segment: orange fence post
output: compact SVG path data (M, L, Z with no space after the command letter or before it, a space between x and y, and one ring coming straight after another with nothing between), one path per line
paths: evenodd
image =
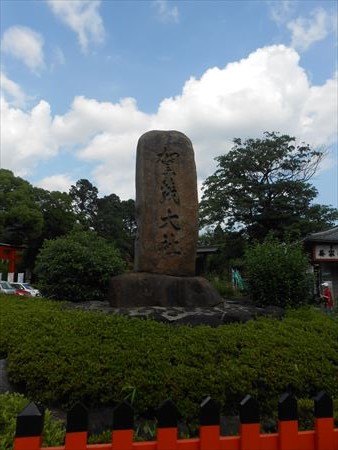
M314 398L315 430L298 432L298 424L297 401L291 394L285 393L280 397L278 405L278 433L268 434L260 434L260 415L258 402L248 394L240 403L240 436L220 436L220 408L214 400L208 397L200 404L200 425L199 438L184 439L178 440L178 422L181 415L172 401L168 400L161 405L156 414L158 427L156 441L133 443L134 431L134 411L130 404L123 402L116 407L113 412L113 427L110 444L89 445L87 441L88 433L88 411L83 405L78 404L71 409L67 415L65 446L42 448L42 440L44 411L32 402L17 416L16 429L13 450L127 450L307 450L338 450L338 428L334 429L333 406L333 401L323 390Z
M256 400L249 395L247 395L240 404L240 450L260 450L261 446L260 437L260 421L259 406Z
M88 421L88 412L86 408L81 404L77 404L68 412L67 417L66 435L65 442L65 450L87 450L87 443Z
M323 450L334 449L334 429L333 406L333 402L331 398L322 390L314 399L315 419L315 450Z
M200 450L220 450L220 411L219 407L215 401L207 396L201 404L200 415L200 429L199 433L200 445Z
M175 405L171 400L167 400L162 404L158 410L156 415L157 419L157 434L156 438L157 442L157 450L176 450L177 446L178 433L177 428L178 419L180 415Z
M279 450L294 450L298 449L298 417L297 402L293 395L288 393L284 393L279 399L278 408L278 434Z
M14 450L40 450L42 443L42 435L43 429L44 413L32 402L24 408L24 410L17 416L15 437L14 444Z
M133 442L134 415L133 408L125 401L115 408L113 412L113 420L112 443L112 450L132 450Z

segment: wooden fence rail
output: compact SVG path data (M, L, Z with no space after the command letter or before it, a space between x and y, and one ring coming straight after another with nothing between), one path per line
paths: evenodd
M220 436L220 411L216 403L209 397L202 402L200 412L200 420L199 437L190 439L177 439L178 431L177 426L179 415L175 405L169 400L163 403L157 413L157 430L156 441L133 442L134 412L131 406L125 402L116 407L113 413L113 427L110 444L87 444L88 416L87 409L78 403L67 415L67 421L65 442L63 446L43 448L47 450L338 450L338 428L334 429L333 408L333 401L323 390L314 398L314 414L315 418L314 429L310 431L298 431L297 401L292 395L285 393L280 397L278 407L278 432L270 434L260 434L259 404L250 396L246 396L240 404L240 431L238 436ZM34 403L30 403L17 417L16 433L14 443L14 450L42 450L43 413Z

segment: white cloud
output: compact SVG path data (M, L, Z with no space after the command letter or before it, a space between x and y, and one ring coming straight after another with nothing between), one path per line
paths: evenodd
M106 131L115 136L122 134L128 134L132 126L141 129L148 120L148 115L139 111L135 100L131 98L124 98L119 103L99 102L93 99L87 99L84 97L76 97L73 102L69 111L64 116L56 116L53 125L54 132L59 142L73 144L87 142L89 138Z
M46 177L34 183L37 186L49 191L69 192L70 186L75 185L76 181L72 177L67 174L58 174L60 175L55 175Z
M1 50L22 61L30 70L36 74L38 74L40 70L44 68L44 62L43 47L44 43L43 38L40 34L27 27L21 26L12 26L4 32L1 42Z
M166 0L154 0L152 4L154 8L156 8L157 15L159 19L160 20L164 22L172 22L177 23L179 20L179 14L177 6L169 6L169 2Z
M310 18L299 17L295 20L291 21L287 24L287 28L291 31L292 37L291 46L300 51L305 51L314 43L324 39L332 29L333 23L332 18L322 7L312 11Z
M51 134L51 118L50 107L48 103L44 101L40 101L29 113L17 108L10 106L2 96L1 101L1 146L2 166L8 169L14 170L17 175L22 176L28 175L37 164L42 160L49 159L57 154L59 146Z
M0 74L0 79L1 95L8 97L12 105L20 107L24 107L26 102L28 99L26 95L18 84L11 80L2 72Z
M4 146L8 168L15 171L23 165L32 170L40 158L50 158L65 146L81 160L92 165L91 179L102 194L116 193L122 198L134 197L135 156L138 137L150 129L176 129L186 134L193 141L198 172L199 183L215 170L214 157L226 152L234 137L261 137L264 131L278 131L292 135L314 146L329 145L337 141L337 78L332 78L322 85L313 86L300 64L299 54L293 49L280 45L261 48L250 54L247 58L229 64L223 68L214 67L206 71L200 79L191 78L184 84L181 95L164 99L160 104L157 112L152 115L141 112L135 100L130 98L124 99L117 103L104 102L77 96L66 114L52 117L47 103L42 102L28 114L4 104L6 126L2 128L5 137ZM36 121L36 108L40 109L42 120ZM69 166L64 170L69 174Z
M47 2L54 14L77 34L80 46L82 51L86 52L90 42L100 43L104 41L105 32L103 22L98 10L101 2L97 0L75 0L69 1L51 0L47 0Z
M296 3L291 0L268 0L267 3L269 10L270 16L273 21L279 25L281 25L285 23L289 20L291 14L294 8L295 4Z

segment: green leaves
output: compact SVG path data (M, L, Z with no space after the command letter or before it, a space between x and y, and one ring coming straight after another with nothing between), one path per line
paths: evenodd
M245 255L245 260L246 280L249 286L249 291L254 302L260 305L275 305L283 307L295 307L304 304L308 302L313 284L313 281L308 272L308 259L305 255L300 244L281 243L273 239L267 239L264 243L254 245L248 248Z
M37 259L35 271L39 277L41 288L46 294L60 299L73 301L102 300L106 297L110 277L123 272L126 265L115 248L102 238L98 237L94 232L75 231L65 236L52 240L45 241Z
M43 222L43 216L38 206L34 200L34 188L26 181L18 177L14 177L12 172L4 169L0 169L0 239L4 242L20 245L29 243L34 239L38 237L42 230Z
M135 319L98 313L63 310L61 304L43 299L33 298L28 301L1 296L0 352L7 357L10 380L25 390L30 397L47 405L62 405L67 408L80 400L89 406L110 405L126 398L133 398L133 405L138 415L152 410L167 398L172 398L185 419L197 418L199 402L208 394L222 406L224 414L233 414L244 396L249 393L258 399L264 411L267 415L276 408L278 397L285 389L291 388L298 397L309 398L322 388L337 399L338 395L338 319L328 317L313 309L301 308L296 311L288 311L284 320L261 319L241 325L229 325L217 328L202 326L197 327L169 326L152 321Z
M244 230L249 237L262 241L271 229L281 240L288 234L299 235L303 236L310 232L332 226L334 221L338 219L338 210L330 207L325 211L321 209L316 211L311 205L317 194L316 189L308 182L315 173L319 164L325 156L324 152L312 149L308 145L303 143L297 144L294 137L266 131L263 139L248 139L244 142L240 139L234 139L234 146L227 154L217 157L218 166L214 174L207 178L203 185L203 196L200 204L201 226L210 225L223 225L226 230Z

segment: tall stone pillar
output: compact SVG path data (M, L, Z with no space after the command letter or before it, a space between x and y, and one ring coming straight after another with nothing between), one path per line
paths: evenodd
M136 205L137 235L135 246L135 271L181 276L195 276L195 263L198 234L198 212L197 181L193 147L190 140L182 133L175 131L151 131L146 133L139 139L137 151L136 174Z
M198 210L197 181L193 147L188 137L177 131L150 131L140 137L137 148L136 179L136 207L137 235L135 245L134 273L125 274L112 278L109 293L109 300L112 306L119 307L154 306L208 306L220 303L222 299L204 278L194 276L198 233Z

